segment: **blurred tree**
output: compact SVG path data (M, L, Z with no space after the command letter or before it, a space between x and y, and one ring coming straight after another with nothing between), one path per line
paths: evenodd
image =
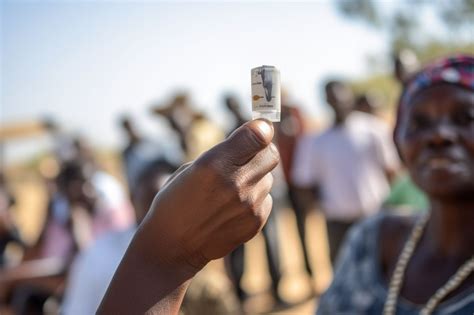
M438 28L425 29L424 20L430 15L440 27L444 28L448 40L458 41L465 36L466 41L471 41L474 36L474 0L429 1L417 0L407 1L389 2L370 0L335 0L336 7L343 16L365 22L367 25L385 33L390 40L392 50L399 50L405 48L411 48L426 43L421 39L436 40L440 40L438 32Z
M468 23L471 28L474 27L474 0L452 0L450 1L439 1L439 14L446 24L455 27L461 26Z
M436 58L455 52L460 53L467 53L474 54L474 41L467 43L460 42L456 43L450 42L432 41L422 45L413 48L414 53L415 52L422 63L425 63Z
M392 110L396 104L400 91L400 87L393 74L392 64L384 68L379 68L364 78L359 78L352 81L351 84L356 94L361 94L368 93L376 96L381 105L381 110L393 114ZM440 57L453 53L467 53L474 54L474 43L463 43L455 44L436 41L432 41L414 48L413 50L420 60L421 64L423 64Z
M422 64L439 57L454 53L467 53L474 54L474 0L427 1L419 0L390 2L371 0L335 0L336 7L343 16L350 19L358 20L377 30L385 35L389 41L389 50L395 52L405 49L413 50ZM368 56L368 66L371 70L370 75L353 81L352 85L356 93L360 94L367 93L375 94L378 98L382 105L382 109L391 110L397 101L400 89L392 74L393 68L392 60L385 57L375 56Z
M377 11L375 6L372 0L337 0L336 4L341 12L348 17L359 18L366 22L370 25L375 26L380 26L379 12Z

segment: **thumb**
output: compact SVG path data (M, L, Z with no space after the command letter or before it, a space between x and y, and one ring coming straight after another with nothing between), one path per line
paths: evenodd
M258 119L246 123L233 132L227 140L221 143L221 148L218 150L223 150L226 152L231 163L238 166L244 165L250 160L259 152L265 148L271 143L274 133L273 125L269 120Z

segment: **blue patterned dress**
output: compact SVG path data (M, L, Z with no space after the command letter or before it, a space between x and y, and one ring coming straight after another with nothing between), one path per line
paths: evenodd
M387 295L387 285L383 278L380 264L378 259L379 255L379 230L382 220L388 214L381 214L368 219L354 227L350 232L340 255L332 284L326 292L322 295L317 312L318 315L338 315L347 314L356 315L360 314L369 315L381 315ZM432 315L474 315L474 286L453 297L441 302ZM396 314L411 315L418 315L422 307L399 297Z

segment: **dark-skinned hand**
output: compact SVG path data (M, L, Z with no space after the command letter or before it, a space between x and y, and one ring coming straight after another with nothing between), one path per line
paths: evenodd
M209 261L224 256L240 244L249 240L261 230L272 208L272 198L269 193L274 179L270 172L277 165L279 158L277 149L271 142L273 135L273 128L269 122L258 120L247 123L235 131L228 139L202 155L195 162L182 166L155 199L140 232L147 235L147 239L152 240L151 247L158 239L161 247L166 248L168 254L163 263L186 263L195 268L199 269ZM157 253L161 257L162 253Z

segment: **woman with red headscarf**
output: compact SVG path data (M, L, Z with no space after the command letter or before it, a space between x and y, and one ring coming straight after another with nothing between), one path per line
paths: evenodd
M385 214L369 219L352 230L347 240L336 269L333 282L320 301L318 314L424 314L474 314L474 102L474 58L470 56L455 56L430 64L411 78L404 88L399 107L394 137L399 153L406 165L413 180L428 196L430 207L425 213L412 216Z

